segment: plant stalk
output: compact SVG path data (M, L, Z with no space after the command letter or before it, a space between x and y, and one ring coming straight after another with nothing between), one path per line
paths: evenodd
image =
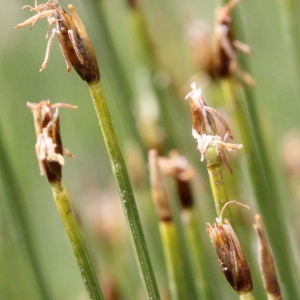
M217 214L219 218L223 207L229 200L224 180L221 167L221 160L220 156L216 147L211 145L207 148L206 157L207 165L207 169L209 176L211 188L213 196ZM224 213L224 217L228 218L230 214L230 210L228 207Z
M89 83L89 87L95 108L106 146L113 172L117 181L122 204L127 223L130 230L130 235L138 264L140 275L143 281L149 299L160 299L157 286L155 279L142 228L133 193L127 170L117 139L113 126L103 89L101 83L98 81L96 82Z
M90 299L95 300L102 300L104 299L99 285L97 277L94 271L85 246L75 217L71 208L68 194L66 188L60 183L62 182L51 182L53 194L57 207L65 228L74 252L80 272L83 278L84 283L87 289Z
M185 213L184 217L187 217L185 221L183 225L185 233L187 237L190 250L192 265L193 272L195 277L195 282L198 294L202 298L208 300L214 299L213 287L210 283L209 269L208 265L206 261L205 254L202 241L198 230L196 217L197 215L195 210L196 209L192 208L188 210L181 213Z
M171 298L174 300L186 299L187 294L186 293L184 273L182 267L182 261L178 246L179 240L178 242L178 237L176 231L175 224L172 220L170 221L160 221L159 223L160 231L162 239L164 254L165 254L166 264L169 282L169 286L171 294Z

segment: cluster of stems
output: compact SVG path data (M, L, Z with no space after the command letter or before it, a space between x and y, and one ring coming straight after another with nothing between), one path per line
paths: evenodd
M42 71L48 63L50 50L54 37L57 36L62 53L65 59L68 73L72 66L81 78L87 82L92 98L103 136L113 171L117 181L121 201L129 228L129 230L140 273L142 279L149 299L160 299L141 225L132 189L127 170L117 139L112 123L108 107L102 86L100 82L100 74L97 61L96 56L84 26L73 5L69 5L70 15L60 6L58 1L51 1L38 5L35 1L35 7L24 6L38 13L24 22L17 25L16 29L31 24L31 29L39 19L46 17L50 26L54 26L48 41L45 58L41 68ZM68 202L67 194L61 182L61 174L62 154L61 139L59 138L61 144L55 145L56 139L52 140L52 149L54 146L54 152L60 152L55 156L48 159L46 165L52 176L53 172L52 167L54 163L54 178L49 181L52 187L55 199L62 217L71 242L74 247L74 251L75 255L82 264L79 267L81 271L84 268L91 270L91 264L86 260L79 257L83 252L77 248L82 248L83 244L81 238L79 238L79 230L75 229L75 217L70 217L71 211ZM98 283L95 280L87 286L91 299L101 299L102 295L98 287ZM92 291L97 288L99 296L93 296ZM87 277L82 273L85 283L87 284ZM60 131L56 131L53 135L57 135ZM48 162L51 161L50 168Z

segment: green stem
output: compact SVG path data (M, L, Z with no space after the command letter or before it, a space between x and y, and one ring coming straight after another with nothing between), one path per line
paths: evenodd
M206 151L207 169L209 176L211 188L215 204L216 210L218 217L220 217L220 213L225 205L229 200L224 180L223 176L220 161L221 163L221 158L218 151L217 147L210 145ZM228 217L229 213L229 207L225 212L224 217Z
M290 68L295 67L289 62L296 63L296 69L295 71L298 76L295 77L299 79L300 69L300 59L299 55L300 51L300 45L298 37L300 33L300 29L298 24L299 4L297 0L279 0L280 4L283 8L283 13L280 14L282 18L283 36L287 45L286 50L291 53L292 59L285 62L290 64ZM298 87L298 80L297 79L292 83Z
M94 82L89 84L90 92L93 100L97 115L104 139L111 164L115 176L118 184L122 204L127 223L130 230L131 239L137 260L140 273L149 299L160 299L153 271L148 252L136 205L126 166L121 152L118 143L111 119L105 96L100 82Z
M170 291L172 300L177 300L186 299L187 295L185 292L186 290L185 285L185 281L183 269L181 256L179 250L178 243L179 243L175 225L173 221L160 221L160 231L162 239L163 246L166 262L168 277Z
M215 299L213 291L214 285L211 285L210 282L209 272L210 272L206 257L205 256L204 245L198 230L196 218L197 215L194 209L181 212L185 214L184 217L187 217L187 222L184 222L184 228L185 234L188 239L189 251L191 255L192 267L195 278L196 287L199 295L203 299L209 300Z
M277 265L280 277L282 282L285 286L291 298L297 298L298 292L298 281L293 271L295 264L291 255L283 255L291 252L291 244L281 208L281 199L279 190L274 175L270 160L265 145L257 111L255 105L254 99L246 99L243 92L234 79L223 80L222 83L225 98L233 112L237 128L239 129L247 160L247 166L256 198L256 202L265 225L265 228L270 241Z
M70 205L69 197L67 192L64 186L59 182L51 182L51 186L53 191L53 195L59 212L74 252L80 272L83 278L84 283L87 289L90 299L95 300L101 299L100 300L104 299L98 282L97 277L94 271L81 235L79 229L78 225Z
M88 2L92 5L91 12L96 14L95 20L98 22L98 27L97 31L100 36L102 53L105 53L105 57L99 57L100 60L105 60L108 66L106 67L110 70L113 70L113 79L123 97L127 101L120 101L114 105L118 108L117 112L122 114L123 125L122 128L124 132L124 136L126 136L126 140L136 140L143 148L143 144L134 119L131 107L132 103L131 101L135 97L127 75L122 64L120 57L118 54L111 35L107 20L108 18L105 12L105 8L104 7L105 1L101 0L91 0Z

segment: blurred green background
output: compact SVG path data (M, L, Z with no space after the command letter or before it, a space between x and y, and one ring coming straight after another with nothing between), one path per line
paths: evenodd
M122 299L144 299L144 294L127 234L125 223L105 148L99 129L87 86L73 71L67 75L64 61L56 40L53 45L48 66L43 72L39 73L46 48L45 34L47 30L47 20L39 21L29 34L29 27L16 30L14 26L33 15L28 9L20 10L25 4L34 5L25 1L4 1L0 11L0 65L1 118L0 123L1 144L0 197L0 299L42 299L32 266L32 261L26 247L24 232L25 226L34 249L36 262L42 272L52 299L88 299L53 199L47 180L40 175L34 147L36 141L31 111L26 106L27 101L36 103L48 98L52 103L60 102L78 105L78 110L60 109L61 131L64 146L75 155L75 159L66 158L66 165L63 169L64 182L69 192L97 269L103 281L114 278L121 291ZM200 71L191 58L187 29L192 20L203 20L213 34L215 8L220 5L219 1L197 0L140 0L140 10L145 22L148 41L142 41L136 26L136 16L125 0L73 0L73 4L84 22L97 55L104 87L112 117L133 182L142 222L159 286L165 289L166 278L156 218L152 205L148 183L146 159L149 148L156 146L164 156L174 147L188 158L207 182L204 165L200 163L198 154L192 137L188 103L183 100ZM265 137L278 179L287 195L282 212L288 226L294 225L292 232L295 253L299 253L299 237L295 239L295 234L299 234L299 221L296 217L299 205L294 181L286 175L281 154L287 143L286 136L292 132L299 134L300 91L299 78L300 73L297 26L291 31L292 14L288 14L284 1L258 1L242 0L234 11L243 27L243 31L237 28L237 37L251 46L254 54L248 59L249 71L257 83L253 90L259 111ZM197 194L206 215L199 221L204 235L205 222L214 222L213 202ZM220 281L220 289L227 292L218 299L229 299L227 295L234 295L223 278L213 254L212 259L212 271ZM256 265L256 242L253 236L245 238L250 240L251 264ZM245 213L250 233L256 208L253 203L250 213ZM252 203L249 192L245 186L245 192L240 194ZM211 88L204 86L204 94L212 95ZM207 95L207 103L218 103L219 99L210 99ZM206 246L211 253L212 246L207 236ZM60 5L66 9L69 2L60 0ZM254 283L261 290L261 283L258 276ZM296 150L295 165L300 156ZM195 182L195 190L199 193L199 187ZM291 148L288 153L295 155ZM243 156L242 152L235 157Z

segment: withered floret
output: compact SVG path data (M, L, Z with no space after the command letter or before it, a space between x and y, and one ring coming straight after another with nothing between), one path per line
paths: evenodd
M192 119L192 134L198 144L198 149L201 155L201 162L206 158L208 162L208 158L206 153L209 147L215 147L217 151L217 155L222 159L228 169L232 172L231 168L229 164L227 156L226 151L235 151L240 149L244 146L240 144L236 144L228 143L224 142L218 134L214 119L217 118L223 126L226 132L225 140L227 136L233 140L233 136L230 129L228 124L225 120L217 111L212 108L208 106L202 94L201 90L197 88L195 83L191 84L192 90L185 98L190 100L190 104Z
M235 290L239 293L251 292L253 288L251 273L248 264L244 255L237 237L230 224L228 220L225 219L225 224L222 224L220 220L212 226L209 224L207 224L207 232L215 248L222 271L228 281L234 290Z
M40 70L41 71L45 68L49 60L50 50L55 35L57 35L59 40L59 44L66 62L68 72L70 72L72 65L82 79L89 83L99 81L100 79L100 74L95 53L88 36L85 28L73 5L68 6L71 15L67 14L64 9L60 6L58 1L50 0L48 2L38 5L36 0L34 7L27 5L22 8L27 8L38 13L36 15L17 25L15 28L19 28L31 24L30 31L37 21L45 17L48 19L49 27L46 37L48 40L45 58ZM54 26L50 35L49 35L50 27Z
M37 156L39 163L41 174L47 176L49 182L60 182L62 175L62 165L64 165L63 153L71 157L75 157L67 150L63 149L60 133L60 123L58 113L58 107L72 108L76 108L76 106L66 104L58 103L51 105L49 101L44 100L39 103L26 103L33 113L35 129L37 138L36 146L35 147Z

